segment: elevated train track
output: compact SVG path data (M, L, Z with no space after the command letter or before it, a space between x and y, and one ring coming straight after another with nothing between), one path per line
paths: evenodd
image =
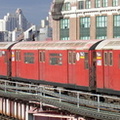
M0 120L18 120L18 119L8 116L1 114L0 115Z
M78 91L71 91L59 88L53 88L50 86L44 86L29 84L21 83L17 82L13 82L4 80L0 80L0 96L10 98L17 99L25 101L32 101L41 102L47 104L52 105L58 108L59 109L66 111L72 114L83 116L86 116L92 118L103 120L120 120L120 110L119 99L118 97L114 97L96 94L94 94ZM109 101L105 101L101 100L101 98L107 100ZM113 101L117 101L113 103L112 103Z

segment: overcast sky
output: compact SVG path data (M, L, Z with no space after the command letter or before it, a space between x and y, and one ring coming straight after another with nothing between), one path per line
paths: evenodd
M3 19L4 15L6 15L8 13L15 13L15 12L17 8L21 8L25 17L26 17L28 21L34 24L38 25L40 24L40 20L43 19L45 19L48 14L50 7L51 4L53 0L0 0L0 19Z

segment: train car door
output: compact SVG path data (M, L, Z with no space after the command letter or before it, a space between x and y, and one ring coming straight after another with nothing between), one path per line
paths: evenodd
M10 76L11 76L12 71L11 67L12 67L11 63L12 65L11 60L11 51L9 50L8 54L7 57L8 55L7 62L8 60L7 64L7 68L8 72L7 71L9 77Z
M20 62L21 58L21 54L20 50L16 50L15 56L16 66L16 77L20 77L20 74L21 70L20 72L21 67L20 69L21 63Z
M90 51L89 55L90 53L89 57L90 55L89 60L90 58L89 63L89 85L91 89L94 89L96 86L96 52L94 51Z
M0 69L0 75L7 76L8 74L8 51L7 50L4 50L0 51L0 64L1 66L0 67L3 69Z
M75 73L76 59L76 54L75 50L68 50L68 83L71 84L76 84L76 80L75 75L77 73Z
M109 89L111 88L112 84L112 74L111 71L112 73L111 69L112 71L113 59L113 54L111 50L105 50L104 53L104 88Z
M41 80L45 80L45 50L40 50L39 53L39 79Z

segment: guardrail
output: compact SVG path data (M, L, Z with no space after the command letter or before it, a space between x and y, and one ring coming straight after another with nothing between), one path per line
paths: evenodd
M96 94L94 94L78 91L73 91L60 88L53 88L49 86L38 85L21 83L17 82L8 81L4 80L0 80L0 95L6 96L7 97L11 97L26 100L30 100L37 101L41 101L41 102L53 105L64 110L66 110L74 114L88 116L88 117L92 117L98 119L115 120L119 120L120 118L120 108L119 101L120 101L119 97L114 97ZM101 98L105 100L109 100L106 102L107 101L102 101ZM115 103L111 103L109 102L114 102L112 101L118 101Z

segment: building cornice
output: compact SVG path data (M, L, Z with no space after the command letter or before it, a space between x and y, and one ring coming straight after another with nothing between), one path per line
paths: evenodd
M82 10L72 9L69 11L62 11L62 15L65 17L69 17L84 16L88 16L103 15L107 15L116 14L120 14L120 6L116 7L113 7L99 8L83 9Z

